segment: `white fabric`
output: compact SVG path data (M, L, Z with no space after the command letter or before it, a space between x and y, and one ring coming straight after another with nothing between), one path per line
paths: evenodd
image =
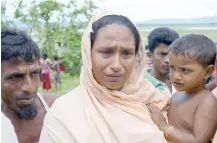
M49 109L49 107L44 99L40 93L37 94L39 98L46 110L47 113Z
M1 112L1 143L18 143L18 140L13 126L9 119Z

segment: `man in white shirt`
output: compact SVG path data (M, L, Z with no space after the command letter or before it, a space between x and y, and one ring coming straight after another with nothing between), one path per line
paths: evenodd
M18 143L18 140L16 134L14 130L14 128L12 124L8 118L1 112L1 143Z
M57 42L57 44L55 48L56 55L59 57L63 56L62 55L62 50L63 52L61 42Z

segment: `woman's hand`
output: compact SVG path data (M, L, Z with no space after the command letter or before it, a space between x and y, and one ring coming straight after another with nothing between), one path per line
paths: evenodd
M168 126L167 122L165 118L158 107L152 104L151 106L150 104L146 106L148 107L152 120L153 120L153 121L158 127L161 131L164 131L166 126Z

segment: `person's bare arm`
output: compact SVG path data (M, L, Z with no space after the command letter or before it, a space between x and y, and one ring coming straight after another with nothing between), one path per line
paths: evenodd
M197 111L195 115L195 119L193 133L183 132L176 128L173 130L169 136L169 140L172 140L173 142L180 143L208 143L215 133L217 128L217 110L216 112L217 106L217 101L214 97L210 95L211 96L207 96L199 105L197 109ZM166 131L169 127L171 125L167 125L164 127L164 131Z
M210 95L211 96L207 96L200 104L197 109L197 111L195 115L195 121L193 126L194 128L192 133L182 131L177 128L174 128L168 137L168 140L177 143L208 143L211 138L212 137L213 137L216 131L217 123L217 110L216 112L217 106L217 100L213 97ZM149 108L151 111L152 118L153 120L163 132L167 132L168 130L172 125L167 124L166 122L162 120L162 116L160 115L156 115L156 112L160 113L160 110L156 109L156 107L149 107Z

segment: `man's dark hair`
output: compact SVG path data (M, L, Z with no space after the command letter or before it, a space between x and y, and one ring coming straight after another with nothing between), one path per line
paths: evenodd
M48 53L46 52L45 52L43 54L42 52L42 57L45 61L48 57Z
M157 28L152 31L148 36L148 46L150 51L153 52L159 45L160 44L164 44L169 46L171 44L178 38L179 38L179 34L175 31L171 29L162 27L158 28Z
M169 52L171 52L176 55L181 55L192 58L196 59L202 66L214 65L215 64L216 54L216 46L212 40L207 37L203 35L195 34L189 34L179 38L172 43L169 48Z
M14 29L3 29L1 33L1 60L13 60L20 59L20 58L26 61L32 61L40 58L40 54L39 49L37 45L26 33L22 31L18 31Z
M54 55L53 58L53 60L58 61L59 59L60 58L56 55Z

